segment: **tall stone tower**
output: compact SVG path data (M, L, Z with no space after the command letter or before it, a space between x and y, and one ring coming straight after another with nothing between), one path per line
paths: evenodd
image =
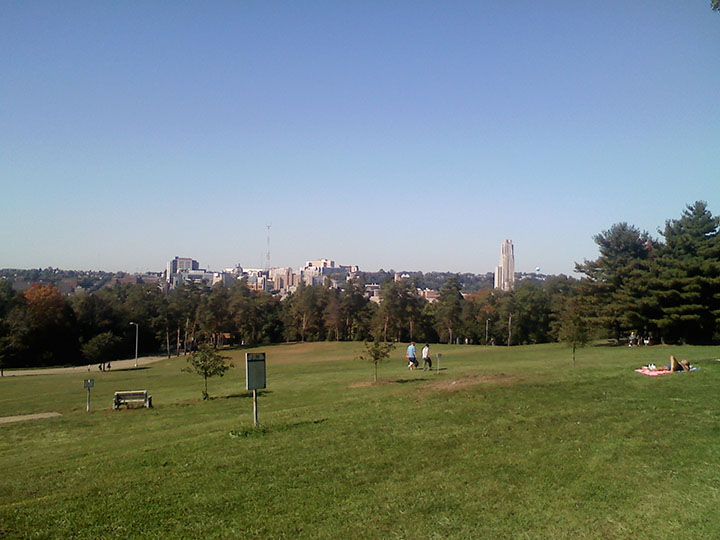
M495 268L494 285L495 288L505 291L510 291L514 289L515 281L514 258L514 248L511 240L507 239L501 244L501 253L499 262L499 266Z

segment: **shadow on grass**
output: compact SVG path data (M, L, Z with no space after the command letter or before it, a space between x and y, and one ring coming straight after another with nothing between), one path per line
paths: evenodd
M220 396L216 396L210 397L210 400L220 400L242 398L253 398L252 390L247 392L231 394ZM257 393L258 397L268 395L274 392L267 390L258 390Z
M231 430L228 435L232 438L246 438L266 435L267 434L288 431L292 429L321 424L327 421L327 418L321 418L323 419L303 421L283 424L276 424L269 426L261 424L256 427L249 427L236 430Z
M627 344L623 344L616 340L612 339L608 339L607 341L604 341L588 344L592 347L618 347L622 345L626 345Z
M394 379L388 382L399 384L415 383L422 382L428 380L424 377L419 378L409 379Z
M109 369L105 370L105 373L122 372L135 371L146 370L150 369L149 367L145 366L141 366L137 367L133 367L114 369Z

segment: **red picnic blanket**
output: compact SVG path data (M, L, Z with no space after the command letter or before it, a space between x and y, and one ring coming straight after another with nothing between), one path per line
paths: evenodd
M658 376L672 373L672 371L664 368L660 369L656 369L652 370L646 367L643 367L634 371L648 376Z

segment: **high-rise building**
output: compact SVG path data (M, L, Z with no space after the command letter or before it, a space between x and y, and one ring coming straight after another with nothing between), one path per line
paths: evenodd
M514 289L515 281L514 258L514 248L511 240L507 239L501 245L501 253L498 267L496 267L494 281L494 288L506 291L510 291Z
M272 281L271 289L278 291L285 291L291 287L297 285L297 276L290 267L273 267L268 270L268 277L270 281Z
M178 280L178 275L199 270L199 262L191 258L182 258L177 256L172 260L167 262L165 277L167 283L171 289L175 287L178 281L182 281L182 279Z
M176 256L175 258L167 263L166 276L167 283L171 281L172 275L183 271L198 270L199 268L199 262L191 258L182 258Z

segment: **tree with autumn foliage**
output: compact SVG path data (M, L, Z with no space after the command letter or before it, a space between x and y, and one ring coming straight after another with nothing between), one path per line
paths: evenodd
M9 329L8 343L10 360L8 364L14 366L46 366L79 363L80 354L73 311L55 286L35 283L26 291L8 315L7 322Z

